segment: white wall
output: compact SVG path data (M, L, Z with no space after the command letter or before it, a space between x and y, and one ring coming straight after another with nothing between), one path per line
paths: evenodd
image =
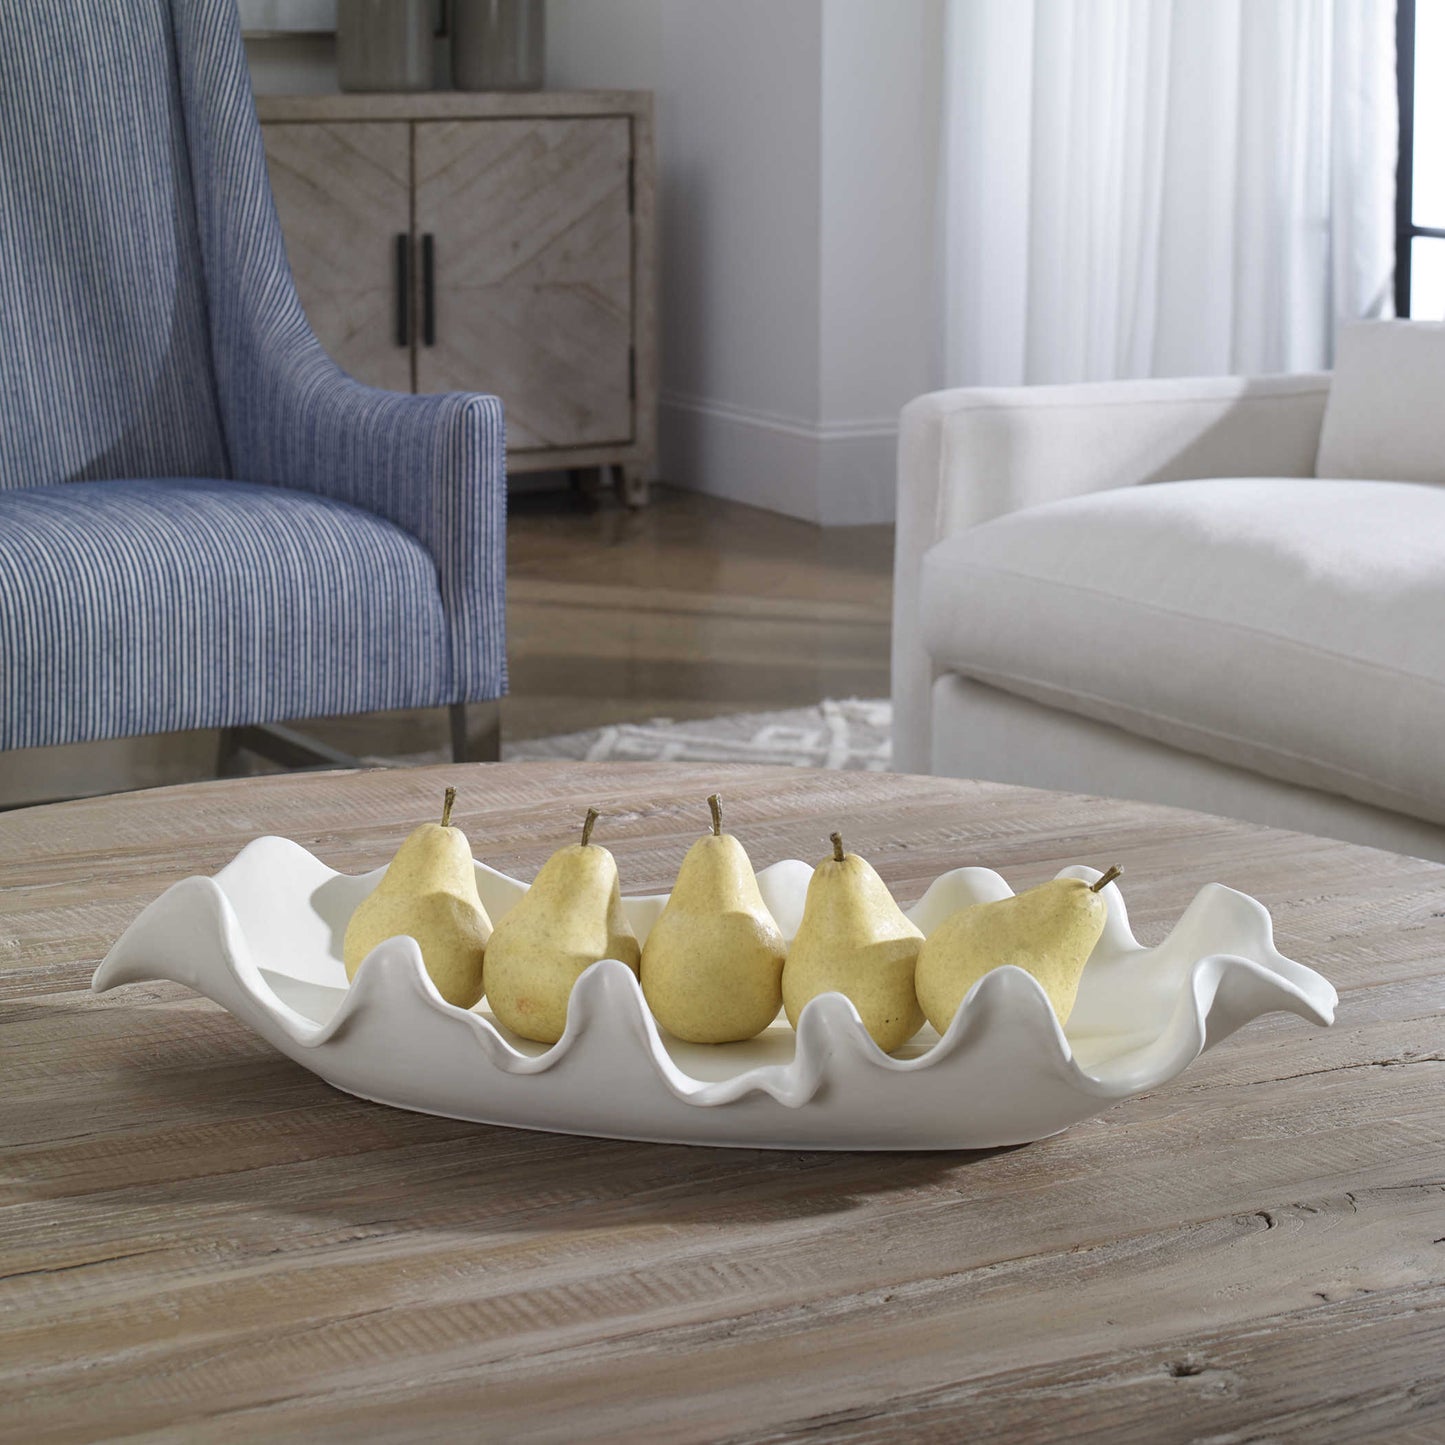
M891 519L898 412L906 402L934 385L936 197L941 108L943 0L824 0L820 294L819 519L827 523Z
M637 87L656 92L659 175L659 315L662 387L660 472L669 481L805 516L817 515L817 479L811 423L818 415L819 342L818 289L822 15L820 0L625 0L549 0L548 86L556 88Z
M897 410L932 383L934 213L943 0L548 0L548 85L552 88L641 88L656 93L659 170L661 476L668 481L824 523L871 522L892 518ZM249 44L257 90L335 88L334 52L297 52L316 41Z
M663 14L670 0L572 0L547 0L547 85L551 88L655 89L662 71Z
M661 206L662 473L670 481L826 523L877 522L892 518L897 414L904 402L933 385L935 213L944 0L549 0L549 86L640 86L657 92Z

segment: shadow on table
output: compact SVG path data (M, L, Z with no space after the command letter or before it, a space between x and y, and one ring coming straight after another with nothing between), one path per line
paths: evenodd
M128 1038L98 1090L53 1101L30 1139L29 1178L15 1181L25 1195L55 1199L108 1194L117 1208L148 1204L324 1218L334 1227L496 1232L574 1231L692 1223L736 1224L841 1215L875 1196L926 1191L1005 1150L946 1153L839 1153L734 1149L625 1142L473 1124L371 1104L338 1092L279 1054L218 1010L193 1010L183 1034L166 1028ZM970 1192L961 1177L951 1191L961 1206Z

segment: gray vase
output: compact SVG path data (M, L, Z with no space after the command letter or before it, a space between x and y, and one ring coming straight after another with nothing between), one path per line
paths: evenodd
M338 82L343 91L422 91L432 89L433 73L434 11L432 0L337 0L337 54Z
M453 81L460 90L532 90L543 86L545 63L545 0L452 0L451 22Z

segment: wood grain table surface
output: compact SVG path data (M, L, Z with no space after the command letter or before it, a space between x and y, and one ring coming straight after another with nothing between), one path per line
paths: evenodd
M1186 812L993 785L889 775L651 765L517 764L250 779L91 800L0 815L0 1440L622 1440L1442 1441L1445 1422L1445 867ZM645 1145L505 1130L390 1110L333 1091L209 1002L166 982L90 995L93 967L143 905L183 875L214 872L257 833L283 833L349 872L382 864L450 782L461 790L456 816L483 860L527 877L596 803L629 891L663 890L704 821L703 794L718 786L755 864L822 856L837 825L906 901L949 866L986 863L1023 888L1069 861L1120 862L1135 930L1155 942L1205 881L1239 886L1270 907L1282 951L1326 974L1342 994L1337 1026L1326 1032L1285 1014L1254 1022L1167 1084L1037 1145L982 1153L833 1155Z

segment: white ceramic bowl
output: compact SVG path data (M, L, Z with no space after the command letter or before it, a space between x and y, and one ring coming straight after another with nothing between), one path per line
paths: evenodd
M969 1149L1040 1139L1178 1074L1200 1053L1261 1013L1284 1009L1323 1026L1332 1022L1338 995L1326 979L1275 950L1269 914L1251 897L1217 884L1203 887L1162 944L1146 949L1133 938L1118 885L1105 887L1109 921L1085 971L1067 1030L1061 1029L1042 989L1027 972L1004 966L978 981L942 1039L928 1027L892 1057L878 1050L844 996L827 994L806 1006L796 1037L783 1017L753 1042L716 1046L686 1044L661 1034L629 969L608 959L589 967L573 990L565 1036L552 1047L522 1041L494 1021L483 1004L468 1012L445 1003L430 982L414 939L395 937L373 949L348 989L340 948L349 915L385 870L356 877L336 873L290 840L263 836L214 877L184 879L147 907L112 948L92 980L95 991L158 977L185 984L219 1003L290 1057L342 1091L394 1106L485 1123L631 1139L749 1147L862 1150ZM939 877L909 913L925 934L959 906L1009 896L1008 884L990 869L961 868ZM798 926L811 867L785 860L758 874L763 896L789 939ZM477 888L494 921L519 898L527 886L478 863ZM624 900L638 937L643 940L666 899L657 895ZM1075 865L1059 875L1097 880L1097 870Z

